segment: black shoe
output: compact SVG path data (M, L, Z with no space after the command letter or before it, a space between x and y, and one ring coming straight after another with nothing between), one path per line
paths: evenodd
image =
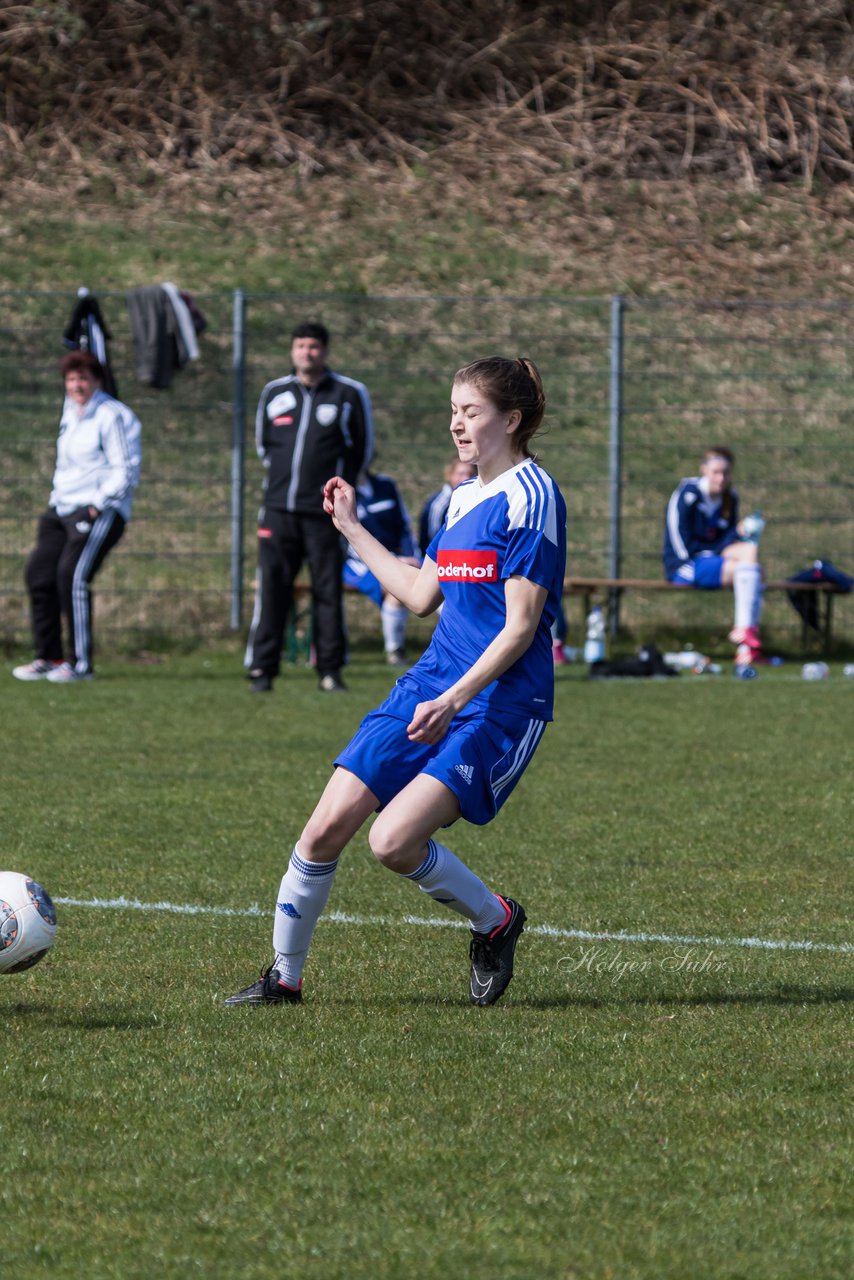
M289 1003L300 1003L302 999L302 981L296 989L287 986L279 981L279 972L270 966L257 981L227 999L223 1002L225 1006L233 1006L242 1004L255 1005L263 1005Z
M250 692L260 693L272 691L273 685L273 677L270 675L260 670L253 670L248 673L248 678L250 682Z
M470 946L470 999L475 1005L486 1006L495 1003L505 991L513 976L513 961L517 941L523 930L526 914L522 906L512 899L498 895L510 910L510 916L506 923L488 935L474 932Z
M319 690L326 692L338 692L347 691L347 687L341 678L338 672L324 674L320 679L319 684Z

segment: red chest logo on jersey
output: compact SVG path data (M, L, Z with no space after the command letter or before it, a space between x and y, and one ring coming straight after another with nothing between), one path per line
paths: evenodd
M437 568L439 581L462 581L482 583L494 583L498 581L498 560L496 551L468 550L439 550Z

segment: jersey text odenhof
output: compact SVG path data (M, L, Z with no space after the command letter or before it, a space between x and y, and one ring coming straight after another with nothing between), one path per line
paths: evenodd
M440 582L452 580L482 583L494 583L498 581L498 571L497 552L490 550L439 550L437 565L438 578Z

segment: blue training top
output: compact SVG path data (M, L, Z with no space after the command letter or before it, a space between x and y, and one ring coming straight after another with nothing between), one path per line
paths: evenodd
M738 539L737 530L739 503L737 491L731 488L720 500L707 497L700 477L691 477L682 480L669 499L666 513L662 556L666 576L670 581L681 566L703 554L720 554L724 548Z

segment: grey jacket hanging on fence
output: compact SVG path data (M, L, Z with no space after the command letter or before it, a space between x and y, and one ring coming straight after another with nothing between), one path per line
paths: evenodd
M196 308L191 309L187 301L172 283L135 288L126 295L134 352L136 372L139 379L152 386L163 389L170 387L175 372L185 366L188 361L200 357L196 335L204 329L205 321Z

